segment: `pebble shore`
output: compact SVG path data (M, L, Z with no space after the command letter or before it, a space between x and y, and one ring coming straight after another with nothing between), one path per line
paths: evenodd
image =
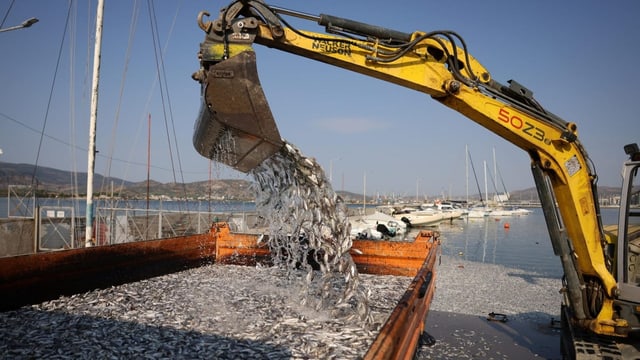
M429 346L422 346L418 349L416 359L561 359L559 344L559 327L561 295L561 279L547 277L539 274L498 265L467 261L451 256L443 256L438 269L437 287L427 322L426 331L435 338L435 342ZM489 317L490 313L506 315L506 322L492 321L504 317L500 316Z
M547 277L539 274L500 265L467 261L451 256L442 256L442 260L437 268L436 294L431 306L432 310L462 314L484 316L492 312L505 314L514 319L559 318L561 297L561 279Z
M82 358L253 359L358 359L366 352L377 332L411 281L405 277L360 275L363 283L371 292L369 306L375 321L371 328L363 328L357 317L341 317L328 310L316 311L311 304L301 304L300 283L277 275L277 269L234 266L210 265L138 282L62 298L0 314L0 358L24 359L29 358L72 359ZM522 332L523 339L532 339L540 328L527 328L528 324L543 324L559 318L560 280L498 265L471 262L444 255L438 268L436 293L427 323L427 332L437 337L434 345L421 347L416 356L421 359L508 358L517 353L520 359L554 357L538 353L536 346L523 346L513 335L511 343L502 343L502 338L491 333L499 328L484 329L488 312L507 314L511 331ZM521 349L513 353L514 341ZM544 349L553 355L556 348ZM558 335L551 332L548 338Z

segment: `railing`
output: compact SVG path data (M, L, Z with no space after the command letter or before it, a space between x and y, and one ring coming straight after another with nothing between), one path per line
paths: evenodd
M39 220L36 224L38 227L38 251L48 251L72 248L76 247L75 237L76 221L74 207L41 207L39 213Z
M213 223L220 221L228 222L235 231L249 232L257 225L257 217L255 213L246 212L236 213L208 212L192 211L186 212L171 210L160 210L109 208L99 208L96 212L96 219L94 224L96 244L102 245L138 241L200 234L208 231Z
M184 211L160 209L144 209L97 207L95 212L94 227L94 239L97 246L202 234L208 232L213 223L221 221L227 222L233 231L251 233L257 233L261 227L260 219L254 211L230 212ZM2 219L0 230L0 257L77 248L84 246L86 218L77 215L73 207L61 206L36 206L32 217ZM25 231L25 226L29 227L33 230Z
M8 185L7 216L9 218L33 218L35 213L35 191L32 186L20 185Z

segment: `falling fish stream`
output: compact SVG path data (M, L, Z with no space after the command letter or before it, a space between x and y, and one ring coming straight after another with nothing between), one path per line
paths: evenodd
M303 280L310 285L318 274L312 264L319 264L321 276L320 294L311 291L312 287L306 287L306 294L301 294L303 303L311 305L318 309L332 308L335 316L358 316L366 325L372 322L368 305L368 293L360 283L357 268L349 252L352 244L346 206L342 200L333 190L320 165L312 158L304 156L299 149L287 142L283 148L250 172L255 179L256 201L256 209L264 217L269 228L268 243L277 265L283 269L294 270L303 269L306 273Z
M305 156L297 147L283 139L284 147L249 172L255 180L253 184L256 195L256 209L268 226L268 244L276 265L288 271L287 276L294 276L301 269L306 272L304 280L309 286L318 275L321 283L319 294L306 287L305 293L301 295L301 302L317 309L332 308L335 316L358 316L365 327L372 323L368 303L368 292L360 283L357 268L349 252L352 244L346 204L333 190L322 168L314 158ZM209 156L215 161L228 164L236 163L236 139L231 130L227 128L219 134L216 144ZM320 266L320 276L314 268L313 264Z

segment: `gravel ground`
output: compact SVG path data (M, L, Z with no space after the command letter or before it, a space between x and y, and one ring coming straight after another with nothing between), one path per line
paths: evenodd
M212 265L120 286L84 293L0 314L0 358L57 358L61 359L106 358L309 359L356 359L362 356L372 341L376 331L363 329L356 319L337 318L333 313L301 305L298 285L277 276L272 269ZM535 274L496 265L469 262L444 255L438 269L436 293L427 322L427 332L435 338L435 344L421 347L416 357L420 359L499 359L558 358L558 335L549 324L558 317L560 280L542 277ZM379 328L412 279L402 277L361 275L363 282L372 292L370 303L375 327ZM507 323L486 321L489 312L504 314L508 317Z

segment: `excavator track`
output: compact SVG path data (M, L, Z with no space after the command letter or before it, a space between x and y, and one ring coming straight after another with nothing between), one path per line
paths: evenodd
M571 321L567 320L570 316L570 310L563 304L561 311L561 320L562 328L560 349L562 353L563 359L588 360L619 360L640 359L638 356L640 344L638 339L631 338L625 340L617 338L601 336L592 333L588 333L583 330L572 325Z

